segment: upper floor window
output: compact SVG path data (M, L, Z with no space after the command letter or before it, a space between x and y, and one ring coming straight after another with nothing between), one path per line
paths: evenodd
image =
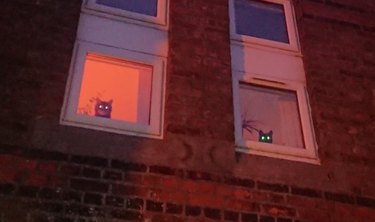
M86 9L94 11L98 13L107 13L122 17L123 18L135 21L140 21L153 24L152 23L160 25L167 25L167 0L104 0L86 0L86 3L84 3Z
M307 96L305 74L299 46L293 10L290 0L230 0L231 47L235 124L235 134L237 151L260 155L314 163L318 163L317 152Z
M265 45L292 50L298 50L298 46L292 8L290 2L286 0L234 0L230 8L233 16L231 22L231 32L233 38L241 41L256 44Z
M147 15L156 17L157 15L157 5L158 1L156 0L129 0L125 1L117 0L96 0L97 4L115 8L119 9Z

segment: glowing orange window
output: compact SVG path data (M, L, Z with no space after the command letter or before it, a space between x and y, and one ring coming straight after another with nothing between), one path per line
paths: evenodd
M88 53L84 65L84 70L80 89L77 112L78 114L92 116L96 118L106 118L147 125L149 124L150 118L151 89L152 81L152 66L130 62L120 59L103 56L98 54Z

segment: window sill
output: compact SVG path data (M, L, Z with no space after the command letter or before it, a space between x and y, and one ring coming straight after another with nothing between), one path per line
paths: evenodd
M321 162L317 157L315 158L300 156L293 155L289 154L282 153L270 152L262 150L244 147L240 146L236 146L235 151L239 153L243 153L252 155L256 155L269 157L274 158L287 160L292 161L302 162L317 165L321 165Z

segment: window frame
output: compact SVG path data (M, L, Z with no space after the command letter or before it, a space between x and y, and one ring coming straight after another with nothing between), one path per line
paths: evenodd
M60 118L60 123L64 125L68 125L122 134L133 135L161 139L163 138L163 129L165 86L166 64L166 59L161 57L134 51L81 41L77 41L75 46L67 84L65 94L64 101ZM150 116L150 125L144 125L118 120L102 118L95 118L78 114L77 111L78 101L84 72L84 67L87 53L99 54L108 57L118 58L133 63L144 64L148 66L152 66L152 72Z
M125 10L107 6L96 3L96 0L85 0L82 6L82 10L88 12L101 15L106 16L117 19L123 19L129 22L133 22L147 25L168 26L168 6L169 0L157 0L157 14L155 17L149 15Z
M315 138L312 120L310 114L310 110L307 93L305 85L298 82L283 80L281 83L280 80L260 75L253 74L236 71L233 70L233 95L235 127L235 135L236 151L244 153L260 155L285 159L319 164L319 160L317 158L317 146ZM254 141L245 140L242 136L242 125L241 112L240 97L239 93L240 89L240 82L254 84L260 86L269 87L277 89L291 90L296 92L298 109L300 116L300 120L304 145L304 149L303 149L275 144L271 144Z
M291 0L258 0L260 1L272 3L279 4L283 5L287 30L288 33L289 43L285 43L256 37L245 35L238 34L236 31L235 0L229 0L230 29L231 39L238 42L239 45L246 44L252 45L252 44L284 50L293 51L299 51L299 45L297 28L294 14L295 16L294 10L290 1Z

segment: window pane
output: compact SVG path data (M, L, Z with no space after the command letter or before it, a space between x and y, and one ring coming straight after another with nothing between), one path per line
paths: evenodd
M242 126L242 135L245 140L257 141L299 148L304 148L304 144L302 134L302 130L300 120L300 116L297 103L297 96L295 91L283 90L259 86L257 85L241 83L240 86L240 95Z
M157 16L157 0L96 0L96 3L99 4L124 10L148 15L153 16Z
M277 41L287 43L289 43L289 41L286 24L284 9L283 5L274 3L264 2L259 1L255 0L235 0L235 11L236 31L238 34L245 35Z
M150 113L151 90L152 74L152 67L141 64L128 62L124 60L102 56L100 55L89 53L86 58L77 111L78 114L125 121L149 125Z

